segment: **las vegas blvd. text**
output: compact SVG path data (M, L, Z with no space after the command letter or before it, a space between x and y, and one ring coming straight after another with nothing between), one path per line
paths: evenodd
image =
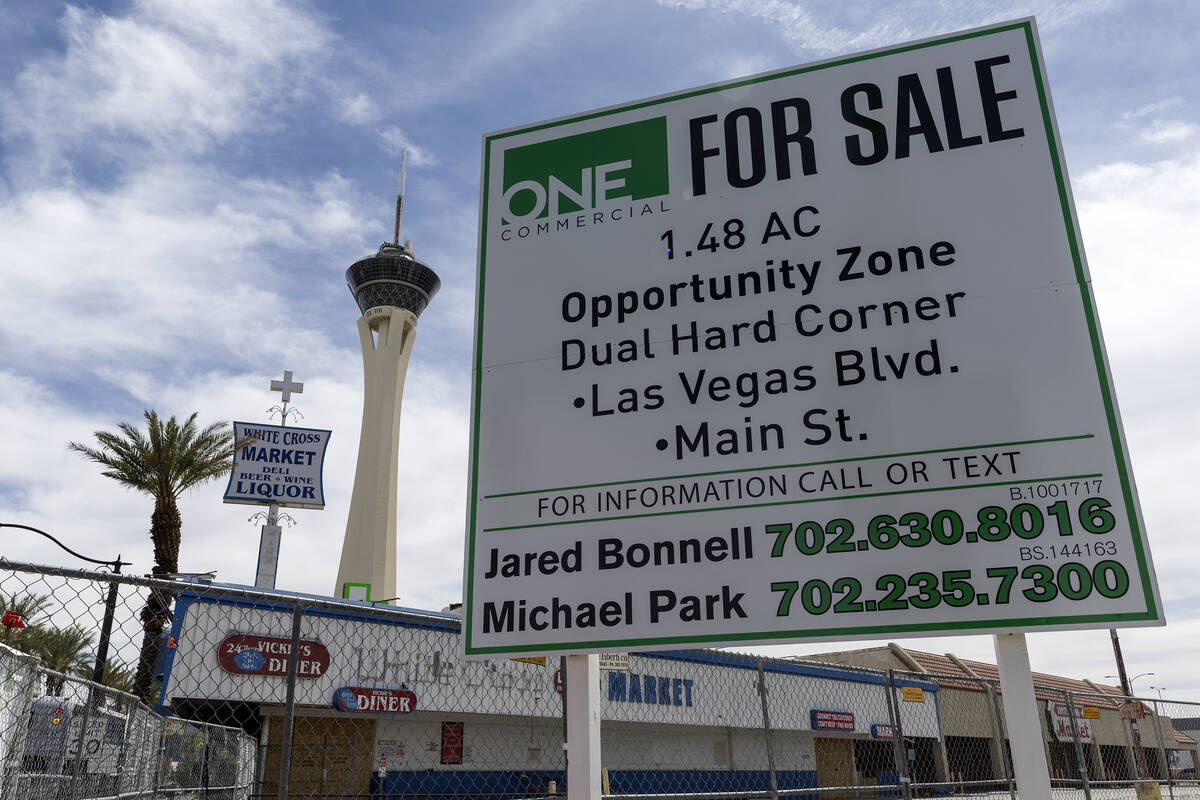
M1021 22L488 137L485 146L470 522L467 539L467 654L569 651L992 629L1157 623L1161 616L1040 68L1030 22Z

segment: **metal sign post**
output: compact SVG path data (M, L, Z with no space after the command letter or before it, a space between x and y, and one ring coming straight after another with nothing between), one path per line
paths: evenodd
M330 431L287 427L289 416L304 418L298 409L289 407L292 393L303 393L303 383L292 380L292 371L286 370L281 380L271 380L270 389L281 393L282 405L276 405L266 411L269 415L280 414L280 426L234 422L235 441L243 443L237 450L223 502L267 506L267 511L254 513L248 521L263 521L256 567L255 587L260 588L275 588L282 529L280 522L295 523L291 515L279 512L282 507L324 509L322 470Z
M255 588L275 588L282 529L279 523L279 505L273 502L268 508L265 523L261 529L259 556L256 571ZM292 381L292 371L285 369L282 380L272 380L270 385L271 391L281 391L282 407L273 407L272 411L279 409L282 426L286 426L289 412L288 406L292 392L303 393L303 383ZM300 413L294 408L291 413Z
M1026 640L1023 632L994 635L994 643L1001 684L1001 690L1018 793L1023 800L1051 800L1051 789L1042 733L1042 721L1038 713Z
M567 744L568 748L567 787L568 800L599 800L601 793L600 699L599 692L600 673L598 655L566 655L566 680Z

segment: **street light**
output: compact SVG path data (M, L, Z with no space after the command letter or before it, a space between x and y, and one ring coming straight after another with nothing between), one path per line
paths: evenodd
M112 580L109 585L101 631L97 647L96 659L92 679L98 685L103 682L117 597L118 583ZM36 533L48 539L70 554L82 560L111 567L114 575L120 574L121 566L133 564L121 560L120 553L115 559L106 561L91 558L78 553L50 534L37 528L21 524L0 523L0 528L16 528Z
M1162 701L1162 693L1166 687L1152 686L1150 688L1157 691L1159 696L1159 700Z
M1128 679L1128 687L1123 687L1128 695L1132 696L1132 685L1134 681L1141 677L1152 676L1156 674L1155 672L1148 672L1144 673L1141 673ZM1120 679L1121 676L1117 675L1106 675L1105 678L1116 678Z

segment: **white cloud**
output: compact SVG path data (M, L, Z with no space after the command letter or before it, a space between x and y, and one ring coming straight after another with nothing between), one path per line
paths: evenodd
M478 4L461 26L452 31L421 31L421 46L408 49L377 62L361 64L363 70L374 73L367 81L368 85L392 87L378 104L387 107L401 103L407 112L416 112L438 105L477 100L481 91L487 91L501 76L525 76L523 68L539 53L559 54L563 41L554 33L573 18L573 5L555 0L523 0L519 2L492 5ZM402 88L397 86L397 73L404 76ZM399 36L408 36L410 29L403 29Z
M1168 144L1183 143L1194 136L1199 128L1196 124L1179 120L1155 120L1140 133L1141 139L1149 144Z
M1193 249L1195 220L1200 217L1200 152L1193 152L1182 158L1149 163L1113 162L1088 171L1074 181L1080 218L1096 290L1101 306L1110 355L1148 357L1173 351L1189 362L1195 358L1193 346L1200 331L1194 309L1200 294L1200 274L1189 266L1187 254Z
M1178 108L1184 105L1183 99L1177 95L1171 97L1145 104L1135 109L1124 112L1121 116L1122 121L1129 122L1152 115L1155 115L1167 110Z
M406 132L397 126L387 126L378 131L378 136L387 150L394 155L399 155L403 150L407 150L410 163L415 166L431 166L437 162L430 152L425 149L414 144Z
M657 0L661 5L688 11L710 10L720 14L748 17L769 23L799 51L820 54L834 54L868 49L954 30L980 26L998 21L1036 14L1041 28L1049 29L1074 23L1081 19L1109 9L1118 4L1115 0L1064 3L1058 2L1036 3L1019 0L1004 2L969 2L949 4L935 0L912 0L888 4L885 8L843 7L832 13L818 13L816 4L775 0ZM830 19L841 16L841 22Z
M198 4L174 0L140 0L126 16L111 16L69 5L59 22L67 51L29 64L3 98L3 134L6 142L28 141L41 168L59 169L63 155L81 149L104 149L110 141L121 140L123 145L105 154L118 160L130 157L128 136L142 141L157 153L192 154L206 151L248 128L267 125L274 107L291 102L304 85L297 78L327 38L315 21L278 3L219 2Z
M321 320L297 319L285 299L294 253L302 247L351 254L366 248L360 234L370 225L353 210L363 206L350 185L335 173L308 184L287 185L254 179L237 180L218 172L162 166L146 168L109 192L43 189L19 195L0 204L0 259L21 279L21 291L0 294L0 335L26 343L14 357L29 368L50 357L77 365L99 366L132 358L169 358L182 347L196 356L208 348L214 357L225 353L245 360L260 352L286 319L292 337L312 337ZM53 320L53 336L30 335L45 326L48 313ZM341 293L336 279L323 290Z
M1184 143L1193 137L1200 128L1197 124L1177 117L1187 110L1187 104L1180 96L1172 96L1164 99L1145 104L1135 109L1123 113L1113 125L1117 130L1134 135L1140 143L1151 145L1175 145ZM1177 116L1167 116L1167 112L1172 112Z
M371 121L377 112L373 102L366 94L360 92L353 95L339 98L339 110L343 119L351 123L362 124Z

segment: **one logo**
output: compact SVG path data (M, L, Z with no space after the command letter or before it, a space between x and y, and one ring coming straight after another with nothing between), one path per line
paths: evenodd
M669 193L666 117L656 118L574 135L511 149L504 153L502 219L504 225L593 209L606 203L657 197Z
M260 651L256 650L246 649L238 653L233 659L239 669L244 672L251 673L258 673L266 663L267 659Z

